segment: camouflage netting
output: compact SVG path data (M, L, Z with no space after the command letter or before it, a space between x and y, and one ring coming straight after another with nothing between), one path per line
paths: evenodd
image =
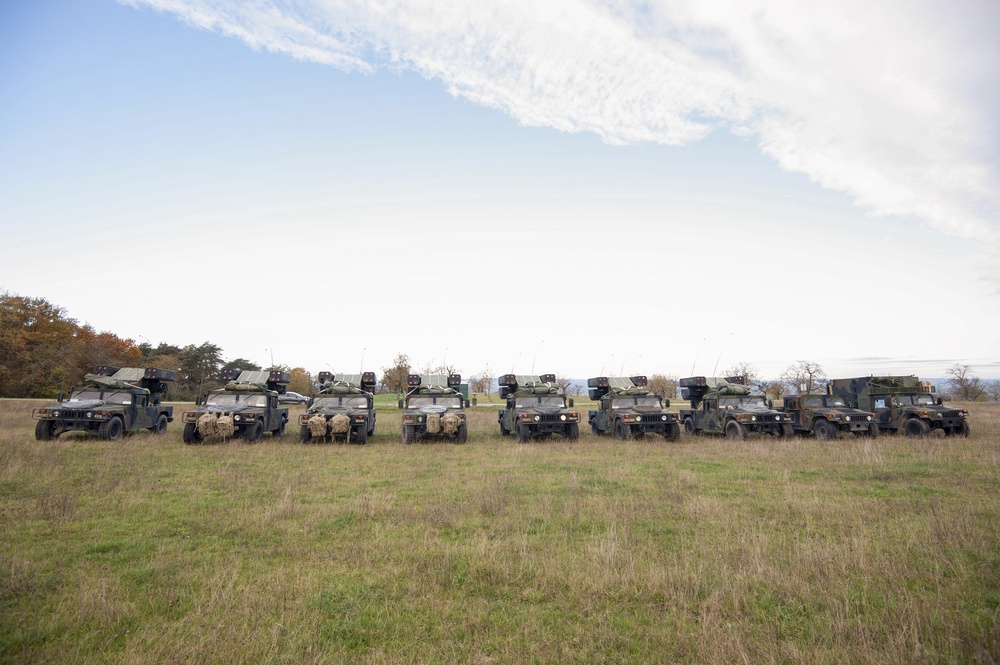
M327 422L326 418L320 415L316 415L308 419L307 423L311 436L315 438L320 438L325 437L327 429Z
M260 385L256 384L231 382L225 386L225 390L232 391L262 391L265 389Z
M354 385L344 381L328 381L320 385L320 393L329 394L365 394L365 391Z
M336 414L329 420L330 430L332 434L340 434L348 432L350 429L350 418L344 414Z
M559 389L557 385L549 383L535 382L528 382L521 386L520 385L518 392L533 394L559 394Z
M233 418L230 416L219 416L216 421L217 433L224 438L228 438L234 435L235 429Z
M446 413L440 417L441 427L443 429L444 433L450 436L455 434L458 430L462 420L456 413Z
M441 415L436 413L432 413L427 415L426 429L429 434L437 434L441 432Z
M739 384L729 383L720 379L716 388L718 394L723 395L751 395L750 387Z
M196 426L199 433L203 438L206 437L213 436L218 432L217 421L217 415L210 413L205 413L198 418Z

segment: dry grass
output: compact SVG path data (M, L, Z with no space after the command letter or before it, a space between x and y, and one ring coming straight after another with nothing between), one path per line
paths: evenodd
M584 434L576 445L555 438L522 446L499 436L495 409L472 409L469 444L399 444L399 411L380 411L377 434L370 446L303 446L292 436L256 445L183 446L176 422L162 439L142 433L114 444L75 436L44 443L34 441L29 401L0 401L0 660L7 662L394 662L653 661L720 662L998 662L1000 638L1000 405L971 404L973 436L968 439L751 440L740 444L698 436L671 445L660 439L623 443Z

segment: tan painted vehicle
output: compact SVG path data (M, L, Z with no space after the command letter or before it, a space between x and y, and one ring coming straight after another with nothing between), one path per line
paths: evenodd
M364 445L375 432L376 414L373 402L373 392L376 385L375 372L364 372L360 374L336 374L324 371L318 374L319 390L310 396L305 413L299 416L300 439L303 443L342 441Z

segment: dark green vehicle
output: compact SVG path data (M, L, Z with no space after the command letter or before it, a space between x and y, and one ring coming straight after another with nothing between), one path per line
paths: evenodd
M946 435L969 436L968 410L943 406L941 399L934 394L933 386L915 376L873 376L830 380L827 390L832 394L842 397L849 406L873 412L879 428L884 431L895 432L903 431L908 437L921 438L938 429Z
M408 374L409 390L404 399L399 400L398 407L404 410L402 418L402 443L411 444L419 440L435 438L449 440L454 443L466 443L468 434L468 427L466 415L463 409L469 407L469 402L458 389L461 384L461 376L456 374L448 375L430 375Z
M879 428L872 412L849 407L843 397L836 395L803 394L785 397L781 410L791 418L793 430L804 436L812 434L819 440L835 439L840 434L853 434L857 436L878 436Z
M588 410L588 420L594 435L612 435L620 441L643 437L647 433L659 434L669 441L677 441L680 437L679 414L667 411L663 407L669 407L669 400L665 400L646 389L648 382L646 375L629 377L596 377L588 379L589 398L599 403L599 410Z
M376 378L374 372L364 372L360 374L336 374L326 371L318 373L319 391L310 396L305 413L299 417L300 439L303 443L343 440L349 443L365 444L375 432L376 414L373 402L373 392L376 385Z
M580 413L572 409L573 399L566 400L565 394L559 388L554 374L534 375L521 375L507 374L499 378L500 397L506 399L506 407L498 411L498 420L502 436L513 435L518 443L523 443L533 438L545 439L552 434L558 434L570 441L576 441L579 437Z
M58 405L48 406L32 410L32 416L36 419L35 436L37 440L51 440L68 431L84 431L111 441L119 440L124 434L144 429L158 435L165 433L168 423L173 420L173 407L160 404L167 391L168 382L175 380L175 372L153 368L120 368L108 366L98 366L93 374L85 374L86 386L73 389L65 402L60 394Z
M186 444L200 443L207 438L219 436L224 440L233 437L240 437L250 442L259 442L267 431L274 436L283 436L289 418L288 408L279 406L278 396L286 390L286 386L290 381L290 373L282 371L244 371L233 369L222 371L221 379L227 382L224 388L209 392L200 408L185 412L182 419L184 423L183 439Z
M701 376L679 379L683 399L690 399L691 408L679 411L686 435L696 435L704 433L723 434L730 439L744 439L749 434L766 434L778 437L789 437L794 435L789 415L773 409L770 401L763 396L753 394L742 377L708 377Z

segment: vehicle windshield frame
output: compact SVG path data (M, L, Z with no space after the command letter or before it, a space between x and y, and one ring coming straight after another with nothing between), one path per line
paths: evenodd
M318 395L313 400L312 407L325 407L364 408L368 408L368 398L364 396L354 395ZM358 400L362 403L350 403ZM348 403L344 402L348 399Z
M462 409L462 398L458 395L411 395L407 400L407 408L417 408L434 405L441 405L453 409Z
M624 396L617 396L612 398L611 409L622 409L633 408L637 406L649 406L662 408L662 403L660 399L652 395L628 395Z
M720 396L718 405L724 408L731 407L735 408L739 407L743 408L749 406L767 407L764 397L759 395L745 395L741 396Z
M539 406L558 406L558 408L566 408L566 401L564 395L547 394L549 395L521 395L515 396L515 408L533 408Z

